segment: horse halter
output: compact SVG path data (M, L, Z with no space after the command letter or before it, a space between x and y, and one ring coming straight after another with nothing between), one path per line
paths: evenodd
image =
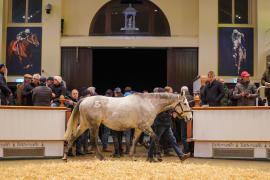
M176 112L181 116L183 116L183 114L190 112L192 112L192 110L184 110L183 106L182 108L182 103L186 103L182 101L181 101L177 104L176 105L174 108L175 109L179 106L181 109L181 113Z

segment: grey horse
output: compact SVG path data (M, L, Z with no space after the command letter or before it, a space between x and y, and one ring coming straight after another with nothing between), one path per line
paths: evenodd
M75 107L68 122L67 129L64 138L67 144L64 155L63 160L67 160L67 152L69 148L71 148L73 143L85 130L90 129L90 139L93 144L93 148L96 152L96 156L102 161L105 157L101 154L97 145L98 131L101 123L113 130L120 131L124 131L131 128L135 129L134 137L130 153L132 157L134 156L135 146L141 133L144 132L150 136L154 141L158 149L158 142L156 136L151 127L157 114L168 109L175 108L176 112L187 120L192 120L192 113L185 95L181 95L169 93L153 93L145 94L137 93L126 97L118 98L99 96L94 96L88 97L79 102Z

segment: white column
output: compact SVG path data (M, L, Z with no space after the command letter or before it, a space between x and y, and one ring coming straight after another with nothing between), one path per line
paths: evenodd
M258 76L261 76L264 71L266 67L266 56L269 55L270 55L270 1L268 0L257 0L257 32L258 42L257 40L258 46L258 64L257 68L258 72Z
M217 28L218 24L218 0L200 0L199 3L199 74L208 74L206 73L210 70L214 70L217 75L218 67L218 36L217 32L218 32Z
M2 53L6 52L4 50L4 44L3 39L4 33L3 28L4 30L4 0L0 0L0 63L4 63L4 54Z
M61 67L61 49L60 45L61 37L61 15L62 1L58 0L57 1L53 0L43 0L42 23L42 68L44 71L43 75L45 76L60 75ZM49 3L52 5L52 9L50 14L47 14L45 10L45 6Z

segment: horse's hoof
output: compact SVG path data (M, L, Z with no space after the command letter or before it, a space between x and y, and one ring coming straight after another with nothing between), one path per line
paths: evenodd
M137 161L137 158L133 157L132 158L133 161Z
M64 154L63 158L61 159L66 162L67 162L67 154Z
M62 157L64 158L61 159L65 162L67 162L67 158Z
M97 156L97 158L101 161L105 160L104 156Z

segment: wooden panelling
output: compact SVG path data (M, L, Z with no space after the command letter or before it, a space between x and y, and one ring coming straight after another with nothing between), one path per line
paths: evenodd
M88 87L92 85L92 49L88 48L78 48L78 49L74 47L66 47L61 49L61 74L63 78L66 82L68 86L67 88L70 90L77 88Z
M167 58L167 85L172 86L174 90L179 92L181 88L181 86L188 86L191 92L192 92L192 83L195 78L198 74L198 49L196 48L170 48L168 49Z

